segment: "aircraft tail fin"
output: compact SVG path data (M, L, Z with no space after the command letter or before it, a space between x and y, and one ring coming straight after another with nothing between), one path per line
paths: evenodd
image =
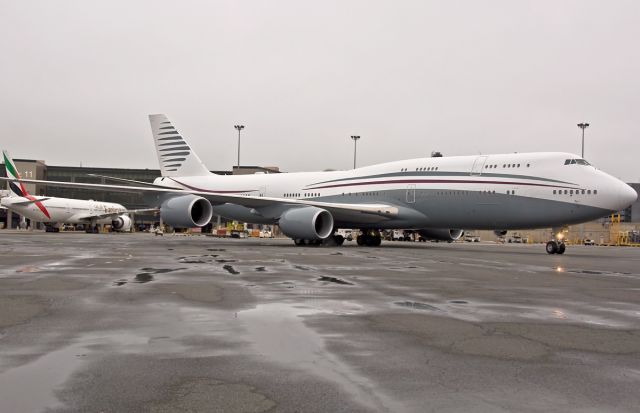
M30 195L23 184L20 180L21 178L19 173L12 159L7 151L3 149L3 156L7 177L10 178L16 179L16 181L9 181L10 196L17 197L26 197Z
M189 176L204 176L212 174L205 166L185 139L172 124L164 114L149 115L149 118L162 176L172 177Z

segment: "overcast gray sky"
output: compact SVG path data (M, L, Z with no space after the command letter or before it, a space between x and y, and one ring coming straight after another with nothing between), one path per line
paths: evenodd
M242 164L276 165L287 171L346 169L352 165L352 134L362 135L358 145L359 165L424 156L437 149L448 155L537 151L580 151L579 121L593 124L586 132L586 158L597 166L628 181L640 182L640 1L364 1L156 1L18 1L0 0L0 111L3 123L0 144L17 158L42 158L50 164L158 168L147 117L148 113L167 113L210 169L230 169L236 161L237 137L232 125L243 122Z

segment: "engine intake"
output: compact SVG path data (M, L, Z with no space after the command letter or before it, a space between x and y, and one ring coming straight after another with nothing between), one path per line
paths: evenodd
M282 232L287 236L294 239L318 240L327 238L332 235L334 223L333 216L326 210L311 206L306 207L292 208L284 212L280 217L279 222L279 226Z
M112 220L112 226L113 230L120 231L125 231L125 232L130 230L132 225L132 221L130 217L127 215L121 215L116 218L117 219Z
M422 229L417 232L424 238L429 240L450 241L455 241L464 235L464 230L460 229Z
M175 228L184 228L203 227L209 223L213 214L213 209L210 203L207 199L193 195L183 195L170 198L161 203L160 212L162 218L165 223Z

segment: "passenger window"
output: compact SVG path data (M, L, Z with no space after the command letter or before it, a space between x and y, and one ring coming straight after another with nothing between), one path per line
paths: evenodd
M597 190L593 190L593 193L594 195L598 193L598 191Z
M587 190L587 194L591 194L591 190Z
M520 164L517 164L517 167L520 168Z
M556 190L553 190L553 194L556 194Z
M581 192L583 194L585 194L585 190L583 188Z
M566 195L568 194L568 190L565 189L564 192L565 196Z
M527 167L530 167L530 164L527 164Z

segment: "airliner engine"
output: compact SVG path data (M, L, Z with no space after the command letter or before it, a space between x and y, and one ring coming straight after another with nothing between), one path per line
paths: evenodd
M193 195L183 195L170 198L161 203L160 212L162 218L165 223L175 228L185 228L202 227L208 224L212 218L213 212L212 206L207 199Z
M280 217L279 222L279 226L282 232L287 236L293 239L316 240L324 239L332 235L334 222L331 213L323 209L311 206L287 209Z
M422 229L417 232L424 238L430 240L449 241L449 242L457 240L464 234L464 230L460 229Z
M132 226L132 222L131 218L127 215L122 214L113 220L112 221L112 226L113 230L124 232L130 231Z

